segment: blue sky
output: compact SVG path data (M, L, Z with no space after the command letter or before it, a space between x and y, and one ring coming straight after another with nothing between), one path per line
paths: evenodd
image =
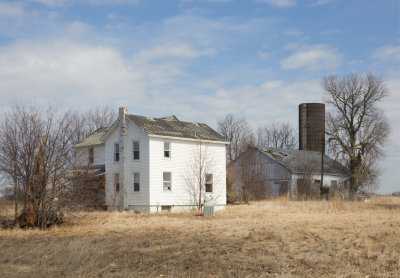
M228 0L195 0L157 1L147 0L38 0L0 1L0 109L5 109L14 99L22 99L43 103L54 101L63 105L79 109L93 108L97 105L127 106L131 114L158 116L173 114L184 120L204 122L214 126L218 116L231 112L244 115L253 126L274 121L289 121L297 125L297 105L302 102L321 102L323 93L320 84L323 77L331 73L343 75L353 72L372 72L383 78L391 94L382 104L392 126L392 132L384 164L385 170L379 192L388 193L400 189L400 175L396 166L400 164L400 43L400 9L398 0L365 1L323 0L258 0L250 1Z

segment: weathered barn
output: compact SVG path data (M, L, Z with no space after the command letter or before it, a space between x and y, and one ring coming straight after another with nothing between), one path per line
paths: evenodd
M230 168L231 177L233 177L233 187L236 193L239 198L261 199L273 196L287 195L293 198L300 197L307 197L320 196L321 183L321 153L313 151L295 150L277 149L265 147L251 147L244 153L231 163ZM323 191L329 193L329 197L346 197L346 189L348 186L348 176L346 170L342 165L325 155L324 160Z

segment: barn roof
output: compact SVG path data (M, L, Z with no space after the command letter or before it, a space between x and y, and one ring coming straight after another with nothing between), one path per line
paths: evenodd
M257 149L277 161L281 164L287 168L293 173L302 173L306 171L305 169L312 169L312 173L321 173L321 152L290 149L279 149L259 146ZM324 155L324 174L335 175L346 175L347 173L345 167L336 161L329 157L330 156Z

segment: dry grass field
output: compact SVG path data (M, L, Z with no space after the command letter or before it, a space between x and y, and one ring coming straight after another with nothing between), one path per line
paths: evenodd
M376 197L369 203L311 201L302 202L279 200L227 207L225 211L217 212L215 218L205 218L193 213L138 214L132 213L106 212L67 214L66 224L46 231L34 230L0 230L0 277L283 277L400 277L400 198L390 197ZM2 206L0 210L2 215L11 214L12 210Z

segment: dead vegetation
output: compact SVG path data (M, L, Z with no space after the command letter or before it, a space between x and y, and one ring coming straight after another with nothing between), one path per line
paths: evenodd
M143 214L111 212L97 212L70 214L65 217L66 223L62 226L56 226L48 230L27 229L0 230L0 277L193 277L378 277L400 277L400 197L374 197L370 203L313 201L301 202L281 200L256 202L249 205L228 206L225 211L217 212L215 218L204 218L192 213ZM8 212L13 215L13 209L8 210L3 206L0 212L4 218Z

